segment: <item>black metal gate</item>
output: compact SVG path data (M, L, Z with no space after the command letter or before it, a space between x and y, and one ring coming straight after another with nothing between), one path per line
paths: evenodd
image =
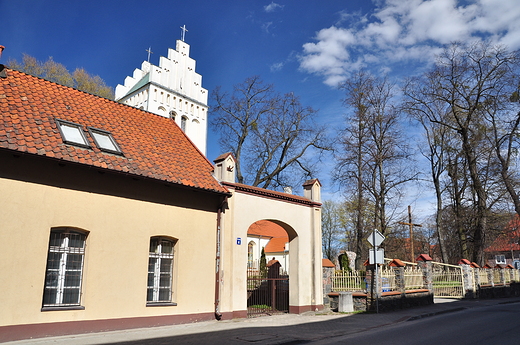
M264 269L248 268L247 275L247 280L248 298L247 303L248 317L252 317L264 315L269 315L287 313L289 309L289 278L286 272L282 271L280 263L276 262L272 265Z

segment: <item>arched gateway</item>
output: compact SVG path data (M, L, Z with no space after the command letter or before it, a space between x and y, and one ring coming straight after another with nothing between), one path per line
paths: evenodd
M284 266L288 271L288 312L299 313L323 308L321 261L322 256L321 245L321 219L320 184L317 179L307 181L304 185L304 197L264 189L240 184L234 182L234 170L235 160L231 154L225 154L215 159L215 175L233 195L227 199L227 207L220 218L220 265L217 265L217 287L216 291L217 311L227 318L247 316L248 299L251 295L252 286L248 279L247 274L253 258L252 250L258 250L259 242L255 243L248 234L251 226L261 221L275 224L286 232L288 241L288 254ZM273 258L266 257L267 262Z

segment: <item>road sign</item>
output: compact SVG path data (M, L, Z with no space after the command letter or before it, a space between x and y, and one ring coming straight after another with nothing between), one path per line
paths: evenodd
M369 264L372 265L374 264L374 259L376 264L384 264L384 249L381 248L376 250L374 255L374 249L370 249L369 252Z
M375 247L379 247L384 240L385 238L386 237L377 230L374 230L367 239L370 244Z

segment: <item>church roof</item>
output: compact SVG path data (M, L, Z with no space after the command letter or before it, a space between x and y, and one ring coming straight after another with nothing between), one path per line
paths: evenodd
M160 116L64 86L14 70L7 69L7 78L0 78L0 148L62 161L74 162L84 165L158 180L219 193L227 193L226 189L212 176L213 166L191 142L177 125L170 119ZM64 143L57 120L65 121L79 125L88 143L85 147ZM90 128L110 132L123 154L114 154L99 149L90 132Z
M150 80L149 79L150 74L148 73L140 80L123 96L120 98L123 98L131 94L139 89L144 86L148 84Z

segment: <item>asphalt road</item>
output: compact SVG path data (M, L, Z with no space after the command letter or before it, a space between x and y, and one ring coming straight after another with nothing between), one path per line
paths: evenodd
M464 345L494 344L507 345L520 345L520 303L512 303L464 310L458 312L448 313L421 319L408 321L375 329L365 332L315 342L311 343L316 345L335 344L352 344L361 345L366 344L375 345L379 344L390 345L396 344L403 345L431 345L447 345L451 344Z

